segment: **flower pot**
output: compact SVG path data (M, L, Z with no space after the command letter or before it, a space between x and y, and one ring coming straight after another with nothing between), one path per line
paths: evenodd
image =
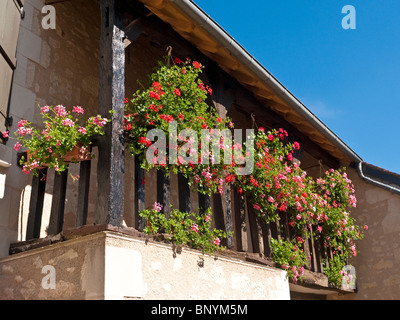
M90 148L86 148L85 150L81 150L83 146L82 143L78 142L72 149L65 154L62 158L64 162L78 162L82 161L91 160L92 158L91 151L90 153ZM27 162L31 158L35 156L35 152L31 153L32 152L27 151ZM38 169L42 169L49 166L47 163L42 163L38 168Z
M90 152L90 148L85 148L85 150L81 150L83 146L82 143L77 143L77 145L73 147L73 149L69 151L63 156L63 160L66 162L79 161L77 162L82 161L91 160L92 156Z

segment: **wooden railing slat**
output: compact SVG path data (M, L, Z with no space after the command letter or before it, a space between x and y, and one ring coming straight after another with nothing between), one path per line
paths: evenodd
M63 227L64 211L65 205L66 191L68 175L68 169L64 170L66 171L60 172L55 174L54 181L52 204L50 216L50 221L48 231L48 235L53 235L57 234L61 232Z
M87 221L88 206L89 198L90 180L91 164L91 160L87 160L89 161L84 161L80 162L79 184L78 195L78 202L76 220L76 225L77 227L85 225Z
M170 217L170 176L166 174L162 171L157 171L157 202L161 203L163 205L163 209L162 210L166 218L169 219Z
M189 182L187 178L185 178L182 174L178 174L178 188L179 206L179 210L183 212L189 212L191 211L190 192Z
M32 185L30 202L26 234L26 240L40 238L40 234L42 215L45 192L46 182L47 168L39 170L39 176L37 177L34 176L32 179Z
M135 216L135 222L139 231L143 231L143 230L145 226L145 219L139 216L139 211L144 210L145 208L145 171L140 166L139 157L135 155L135 197L136 201Z

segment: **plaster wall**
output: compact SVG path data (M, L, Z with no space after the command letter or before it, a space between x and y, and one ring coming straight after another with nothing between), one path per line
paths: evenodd
M285 271L278 269L227 258L204 255L197 251L186 249L175 255L170 245L150 242L122 234L106 231L65 241L43 248L35 249L0 259L0 299L12 300L19 299L158 299L166 300L171 299L262 299L273 300L290 298L289 286Z

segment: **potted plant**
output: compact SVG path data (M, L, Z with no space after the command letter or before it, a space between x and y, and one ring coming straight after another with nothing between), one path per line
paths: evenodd
M22 157L20 163L23 167L23 172L27 173L38 174L37 170L44 167L55 168L56 171L64 171L67 167L67 163L87 160L92 158L91 149L92 137L95 135L104 135L104 127L109 120L98 115L83 119L85 111L81 106L74 106L69 112L63 105L51 106L46 105L40 108L43 121L43 126L39 127L35 127L32 123L26 120L20 120L18 123L18 128L15 134L18 140L13 149L18 150L23 147L27 149L27 158Z
M179 140L176 136L177 143L175 147L177 156L176 163L171 163L168 152L162 157L158 154L153 157L162 161L147 161L144 155L152 143L146 136L149 131L156 128L171 135L170 129L173 124L177 133L190 129L197 137L201 137L202 131L222 130L227 128L232 129L233 125L230 119L222 119L217 113L215 108L209 100L213 90L201 79L201 74L204 68L199 62L188 59L183 61L177 57L170 67L161 61L156 71L150 75L149 85L137 91L132 98L125 100L127 114L125 120L125 127L128 143L128 149L132 155L139 155L141 167L147 170L151 168L167 172L182 173L198 191L206 193L217 192L220 187L220 182L224 175L224 165L213 165L212 155L207 155L209 161L203 161L198 157L186 162L179 155L181 150L185 150L184 155L190 157L191 152L199 150L200 141L194 141L191 146L190 136ZM166 147L170 152L172 144L170 140Z

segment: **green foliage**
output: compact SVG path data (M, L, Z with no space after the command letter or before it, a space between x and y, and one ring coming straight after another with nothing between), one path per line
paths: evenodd
M43 124L39 127L35 127L32 123L25 120L19 121L17 130L15 133L18 141L14 147L17 151L22 147L27 148L29 155L28 159L21 159L21 164L25 173L29 173L38 174L37 170L42 166L53 168L57 171L63 171L67 168L67 164L64 160L63 157L76 146L81 146L79 151L81 156L86 156L91 153L89 149L91 142L91 138L95 135L104 135L104 127L110 120L99 115L85 119L83 118L84 110L81 106L74 106L72 111L67 111L65 107L59 105L55 107L51 106L45 106L41 107L41 113Z
M304 267L307 262L305 254L302 248L302 241L298 241L298 239L294 239L290 242L286 241L279 241L275 239L271 239L272 256L273 260L281 266L285 270L287 270L288 277L292 279L295 284L300 277L301 280L304 275Z
M226 238L226 233L221 230L211 228L211 222L212 222L210 209L203 213L192 213L182 212L177 209L172 209L170 213L170 218L167 220L160 209L161 205L155 203L152 209L140 210L139 215L146 219L146 226L143 231L147 234L165 234L167 240L177 246L183 245L185 244L191 247L200 249L204 252L213 253L218 250L222 250L226 247L221 246L222 239Z
M227 128L233 128L232 122L228 119L221 119L217 114L215 108L207 103L207 101L213 90L200 79L203 67L200 63L188 59L184 62L175 58L175 63L170 67L160 62L159 66L154 73L150 75L150 81L149 86L136 92L131 99L126 100L126 113L125 126L128 139L128 148L132 155L140 155L141 167L147 170L154 168L167 172L181 173L189 179L189 183L199 192L210 194L217 191L220 184L219 178L224 170L224 165L213 165L213 160L209 154L204 155L208 160L203 162L198 146L201 142L202 131L207 130L210 134L216 130L223 130ZM147 137L148 131L156 128L167 134L167 151L176 150L177 159L170 161L170 152L163 154L163 150L156 150L151 160L147 161L145 156L151 143ZM176 125L175 130L170 132L171 125ZM178 144L174 147L171 145L174 141ZM184 162L189 164L183 165Z

